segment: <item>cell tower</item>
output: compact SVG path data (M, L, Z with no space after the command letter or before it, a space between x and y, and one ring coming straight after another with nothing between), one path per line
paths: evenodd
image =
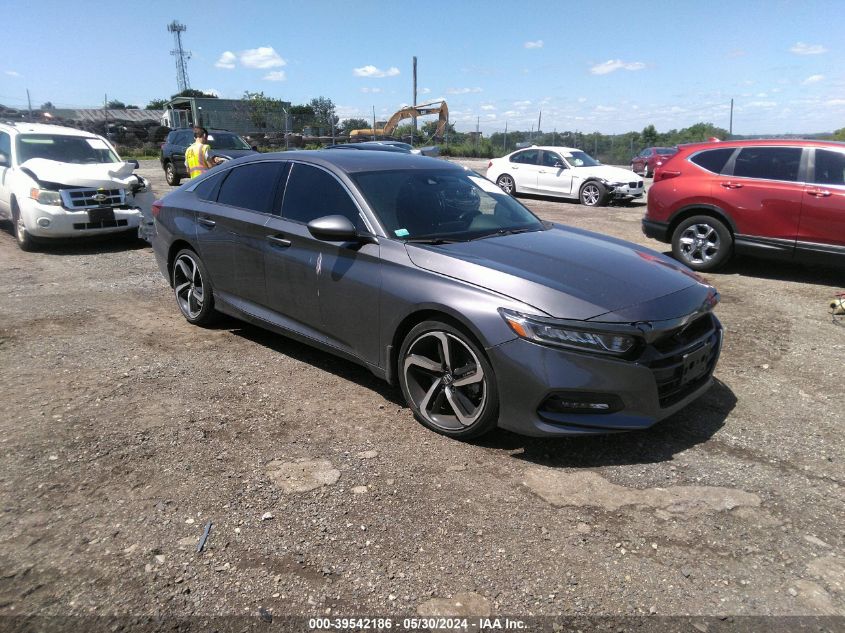
M191 53L183 49L181 37L181 33L186 31L187 27L175 20L167 26L168 31L174 34L175 49L171 51L171 55L175 56L176 60L177 76L178 91L181 92L190 88L187 67L187 60L191 58Z

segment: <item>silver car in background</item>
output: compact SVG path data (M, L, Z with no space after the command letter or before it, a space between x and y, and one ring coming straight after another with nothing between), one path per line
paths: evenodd
M525 435L542 436L593 434L645 428L683 408L709 389L722 342L722 327L712 311L719 298L715 289L677 262L645 248L594 233L544 222L490 181L465 168L436 159L399 153L327 150L267 154L230 161L155 202L154 250L161 270L173 288L178 307L189 322L206 326L219 311L305 342L358 363L398 386L418 421L437 432L456 438L472 438L499 426Z

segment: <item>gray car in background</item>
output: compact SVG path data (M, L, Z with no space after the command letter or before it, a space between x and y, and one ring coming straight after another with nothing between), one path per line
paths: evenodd
M722 343L722 327L712 311L719 298L715 289L682 265L651 250L613 238L541 221L519 202L473 171L436 159L393 152L307 151L245 157L216 168L156 202L153 247L161 270L173 287L177 304L188 322L206 326L219 311L305 342L358 363L398 386L417 420L433 430L457 438L472 438L499 426L525 435L544 436L594 434L646 428L684 407L708 390Z

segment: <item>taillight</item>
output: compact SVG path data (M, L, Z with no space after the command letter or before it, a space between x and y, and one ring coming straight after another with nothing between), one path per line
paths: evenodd
M681 175L681 171L661 169L663 170L656 171L654 177L654 182L670 179Z
M152 214L154 218L158 218L164 202L160 199L153 202L151 208Z

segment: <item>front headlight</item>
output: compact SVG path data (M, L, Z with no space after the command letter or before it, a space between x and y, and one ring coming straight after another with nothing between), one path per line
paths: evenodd
M499 312L514 332L522 338L541 344L575 349L603 354L609 354L621 356L633 349L637 342L636 336L620 332L604 331L599 327L584 323L576 326L558 320L526 315L500 307Z
M147 191L149 187L149 181L143 177L136 175L137 183L130 186L130 191L134 194L142 193Z
M58 191L53 191L35 188L31 188L29 197L34 200L42 204L61 206L62 202L61 197Z

